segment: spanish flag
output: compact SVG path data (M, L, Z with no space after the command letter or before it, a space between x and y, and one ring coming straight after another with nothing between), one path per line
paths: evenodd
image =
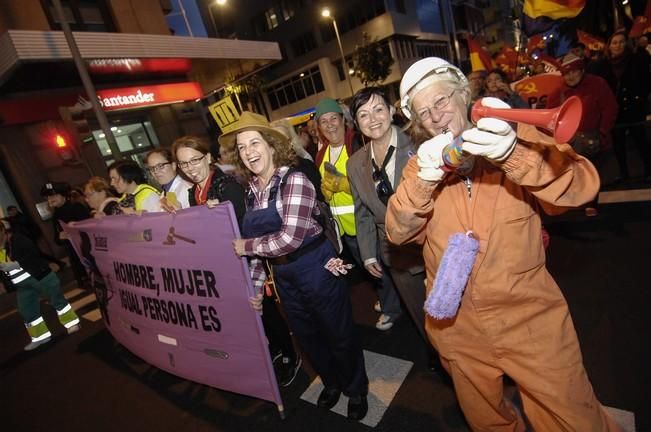
M535 19L541 17L547 17L553 20L564 18L572 18L577 16L582 10L586 4L586 0L525 0L524 3L523 12L529 17Z
M490 55L481 46L478 42L471 37L468 37L468 41L469 55L473 72L478 71L486 70L487 71L493 69L492 61Z

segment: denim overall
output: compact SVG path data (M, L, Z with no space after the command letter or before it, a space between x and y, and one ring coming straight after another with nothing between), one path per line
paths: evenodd
M306 238L302 246L287 257L281 258L282 264L269 260L273 267L274 280L291 328L306 355L327 388L337 388L348 396L367 395L368 383L361 346L353 323L352 309L345 279L334 275L323 267L336 254L329 241L323 241L323 234L314 237ZM279 231L282 225L282 220L276 208L276 198L281 180L276 180L270 191L267 208L252 210L253 202L251 193L247 200L247 210L242 223L242 238L253 238Z

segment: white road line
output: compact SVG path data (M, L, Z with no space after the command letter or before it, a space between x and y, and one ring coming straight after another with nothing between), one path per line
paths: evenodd
M101 319L102 319L101 311L97 308L81 316L85 319L92 322L95 322Z
M0 320L1 320L10 316L16 313L18 311L15 309L13 309L1 315L0 316Z
M74 297L81 293L86 292L88 292L86 290L78 288L74 288L76 289L73 289L64 293L64 297L67 299L73 298Z
M71 305L74 310L77 310L97 300L95 294L91 294L87 296L86 296L75 302L71 303Z
M651 189L637 189L633 190L609 191L599 193L599 197L598 202L600 204L615 203L628 202L651 201Z
M635 417L633 412L620 409L612 407L604 406L605 409L614 421L622 428L623 432L636 432L635 423Z

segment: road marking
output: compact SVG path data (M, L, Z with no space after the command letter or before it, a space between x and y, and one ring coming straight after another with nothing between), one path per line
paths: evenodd
M75 302L71 303L72 308L75 310L81 309L83 307L97 300L95 294L91 294L87 296L80 299Z
M9 311L2 315L0 315L0 320L4 320L3 319L8 317L16 313L18 311L15 309L13 309Z
M651 189L636 189L634 190L608 191L598 193L599 194L598 204L630 202L651 201Z
M76 289L73 289L64 293L64 297L67 299L73 298L74 297L81 293L86 292L86 290L78 288L74 288Z
M604 406L604 408L614 421L622 428L623 432L636 432L635 423L635 417L633 412L620 409L612 407Z
M85 319L92 322L96 322L102 318L101 311L97 308L81 316Z

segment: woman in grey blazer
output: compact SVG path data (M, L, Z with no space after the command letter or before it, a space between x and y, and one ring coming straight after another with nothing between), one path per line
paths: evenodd
M416 153L416 147L405 134L392 124L394 109L380 88L370 87L357 92L351 101L351 113L357 127L367 139L366 145L351 156L347 165L348 174L355 205L355 214L357 238L362 260L367 271L381 282L378 294L381 315L375 327L382 330L390 328L401 313L400 298L425 341L423 304L425 293L422 251L413 245L396 247L386 240L385 219L387 201L399 183L403 169L410 157Z

